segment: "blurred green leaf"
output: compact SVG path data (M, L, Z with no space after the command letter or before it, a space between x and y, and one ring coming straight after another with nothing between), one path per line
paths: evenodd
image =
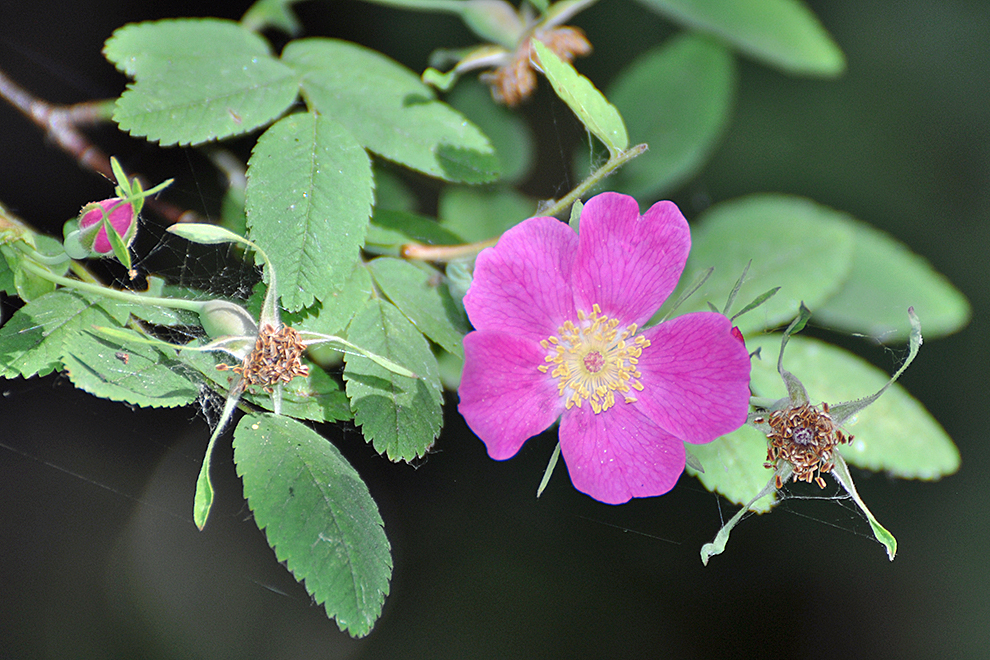
M929 412L900 385L895 384L876 401L843 425L844 431L855 436L853 442L840 448L840 452L851 465L866 469L885 472L900 478L935 479L954 472L959 468L960 456L953 442ZM800 379L805 386L814 404L824 401L833 404L861 398L874 393L888 381L889 375L843 349L817 340L799 336L789 338L784 357L784 367ZM764 360L753 360L752 389L757 396L776 398L786 396L784 385L776 370L775 359L767 359L778 354L780 335L747 338L747 348L751 351L762 347Z
M658 13L686 26L718 36L753 58L792 74L830 77L842 74L846 67L845 56L811 10L801 0L640 0L640 2Z
M400 376L359 355L345 354L344 377L356 424L360 425L365 438L373 443L376 450L387 455L392 461L403 460L410 461L425 455L439 433L442 422L442 400L437 362L421 333L392 303L374 298L355 317L348 328L348 337L363 348L391 360L415 372L418 378Z
M744 333L779 326L795 317L802 299L810 309L815 309L841 288L851 269L853 249L853 232L847 215L803 198L773 194L758 194L717 204L702 214L692 232L693 247L681 281L683 287L695 281L702 272L714 265L715 271L699 291L681 307L682 312L707 310L706 300L720 310L747 264L752 261L746 280L740 289L737 300L748 301L774 287L781 286L780 291L765 304L738 319L737 324Z
M105 44L104 55L120 70L135 79L117 102L113 117L123 131L165 144L195 144L249 132L274 120L288 108L299 94L299 78L293 70L272 56L268 43L260 36L235 22L216 19L170 19L129 25L117 29Z
M509 182L516 183L524 179L533 167L535 157L533 136L528 124L522 120L519 115L492 101L491 94L487 87L476 80L463 80L447 98L448 103L480 128L491 141L498 161L502 179Z
M735 95L736 75L734 58L726 48L711 39L691 34L683 34L642 54L621 72L609 88L609 98L621 112L633 141L649 143L649 150L626 165L605 183L612 189L632 195L643 201L658 198L695 175L706 162L728 125Z
M438 207L438 214L443 227L459 236L466 242L476 242L499 236L507 230L527 218L537 214L537 203L514 189L500 186L490 187L477 187L449 186L441 192Z
M383 257L370 261L368 267L379 287L389 299L423 334L449 352L463 358L462 339L469 329L465 313L453 300L445 284L443 275L432 267L418 265L398 259Z
M283 51L282 59L302 76L304 97L312 108L344 125L364 147L383 157L432 176L447 180L480 183L495 180L498 175L497 159L486 137L460 114L436 99L432 90L421 82L416 74L373 50L339 40L313 38L293 41Z
M300 113L285 117L263 134L254 149L248 165L247 212L251 237L268 255L277 273L281 303L288 311L298 310L326 297L349 277L359 257L370 215L373 197L370 161L366 153L340 125L318 113Z
M366 240L365 249L378 254L388 254L398 257L400 247L404 244L412 242L434 245L449 245L462 243L461 237L442 226L434 219L409 212L386 210L375 210Z
M300 0L256 0L241 18L241 23L247 28L257 32L261 32L270 27L278 29L292 36L297 36L302 30L302 26L291 6Z
M373 163L373 173L375 184L375 213L384 210L406 211L411 213L416 211L418 203L415 195L409 187L395 172L391 171L389 164L383 161Z
M816 321L829 327L854 333L865 333L886 343L907 340L910 328L906 313L907 308L913 306L921 321L926 339L951 334L966 325L971 315L970 303L945 277L933 269L930 264L891 236L862 222L850 221L855 236L852 269L843 287L823 304L813 310Z
M588 131L592 133L614 154L627 148L629 140L625 125L619 113L587 78L578 73L572 65L563 61L538 39L532 38L531 44L540 61L542 69L553 87L555 92L572 110Z
M286 566L341 629L356 637L367 635L380 615L392 570L390 547L378 509L361 477L333 445L304 425L288 417L265 414L243 416L234 433L234 460L244 485L244 493L259 528L264 530L278 560Z
M696 477L710 491L718 493L734 504L744 505L751 501L767 484L775 472L764 467L767 454L767 438L752 426L744 426L710 443L701 445L688 445L689 450L699 459L706 472L699 473L688 466L687 473ZM769 495L752 504L751 511L766 512L775 504L775 496Z

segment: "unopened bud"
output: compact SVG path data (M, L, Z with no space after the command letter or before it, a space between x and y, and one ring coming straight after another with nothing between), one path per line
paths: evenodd
M65 238L64 247L67 254L74 259L111 256L114 252L105 224L101 222L105 218L120 236L125 246L130 246L136 236L137 226L137 215L132 204L123 202L120 198L113 198L85 205L78 218L67 223L64 229Z

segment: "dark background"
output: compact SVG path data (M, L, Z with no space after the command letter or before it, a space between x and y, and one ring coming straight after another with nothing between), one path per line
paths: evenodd
M988 561L986 377L990 167L990 4L975 0L884 2L877 0L810 3L848 56L849 72L837 81L795 79L743 59L737 112L727 137L699 178L674 195L690 219L708 203L762 190L803 194L888 230L928 259L968 295L975 308L972 324L954 337L929 341L902 381L937 417L962 450L962 471L937 483L901 481L856 470L859 492L899 541L900 554L892 564L857 514L835 502L794 500L737 528L725 553L703 568L698 552L733 510L686 476L671 494L618 507L600 504L573 490L561 468L539 502L532 496L553 445L552 434L533 440L511 461L496 464L448 406L448 425L435 450L417 468L385 462L351 429L341 426L320 429L359 468L382 510L397 565L383 616L369 638L355 641L340 633L274 558L243 502L225 439L213 462L218 498L207 531L197 532L188 513L208 429L199 410L135 410L85 395L59 376L0 384L0 658L360 658L657 657L684 658L984 658L990 629ZM0 67L39 96L61 103L118 95L125 81L98 54L105 38L123 22L205 13L201 3L96 2L6 2L0 12ZM33 125L6 106L0 106L0 200L37 227L53 233L87 201L106 197L111 187L50 145ZM456 21L340 0L301 5L308 32L360 40L421 71L432 46L472 43ZM579 67L601 85L634 54L670 34L671 26L626 0L604 0L577 18L598 49ZM188 150L160 150L106 130L95 132L100 143L154 180L177 176L171 200L215 214L216 184L202 157ZM582 136L564 106L542 95L526 109L545 140L528 192L545 197L570 187L565 157ZM884 370L894 371L900 354L860 341L844 342ZM246 6L226 3L208 11L236 19ZM427 206L436 185L425 185ZM449 44L433 41L450 30Z

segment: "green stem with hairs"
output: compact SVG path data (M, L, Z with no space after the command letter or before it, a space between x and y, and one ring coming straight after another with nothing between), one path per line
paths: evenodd
M188 311L199 314L205 302L142 295L64 277L53 274L28 260L21 261L21 267L34 274L53 283L85 293L97 295L127 303L142 305L151 305Z

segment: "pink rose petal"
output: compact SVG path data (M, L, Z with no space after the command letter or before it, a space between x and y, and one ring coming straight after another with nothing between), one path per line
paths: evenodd
M636 394L640 405L645 408L646 414L660 426L686 442L705 443L734 430L745 422L749 406L749 387L750 361L744 344L733 335L729 319L719 313L699 312L675 318L646 330L643 335L652 343L640 356L638 367L643 375L640 379L645 390Z
M550 427L563 412L563 404L555 381L537 369L547 352L534 342L504 332L477 331L469 334L464 338L465 362L459 390L460 401L458 409L474 433L486 444L490 456L497 460L503 460L515 455L526 440Z
M531 218L511 229L502 236L496 247L483 250L476 261L473 282L463 301L473 326L479 330L499 330L513 333L538 342L555 333L564 320L576 318L569 283L571 266L577 246L577 236L567 225L553 218Z
M583 208L580 227L580 243L575 262L573 281L576 307L588 311L597 302L606 316L620 318L625 324L634 323L641 325L648 321L675 288L685 265L690 248L690 234L686 220L674 204L669 202L657 202L640 218L638 205L633 198L615 193L604 193L591 199Z
M683 443L677 438L655 425L632 404L619 403L602 414L594 414L589 406L569 409L562 417L559 431L561 450L574 487L600 501L609 504L621 504L634 497L645 497L661 495L672 489L684 469L686 454Z

